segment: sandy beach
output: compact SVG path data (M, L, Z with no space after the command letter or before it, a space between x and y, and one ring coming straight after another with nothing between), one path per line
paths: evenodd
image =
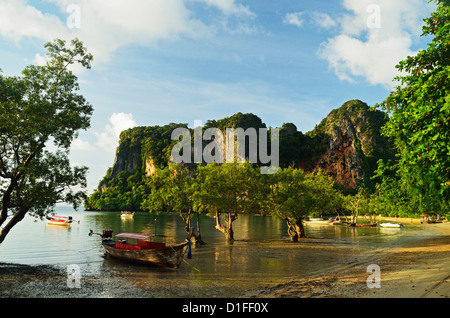
M246 298L449 298L450 291L450 223L444 223L420 225L420 221L412 220L416 224L433 233L432 237L427 237L411 241L406 245L363 254L356 257L351 262L334 266L332 273L324 271L313 277L292 280L252 290L242 291L239 297ZM144 298L153 296L147 290L119 275L113 275L108 271L92 276L84 276L82 288L67 288L67 272L63 269L47 265L34 266L0 263L0 298L7 298ZM375 264L379 266L380 272L379 288L368 288L367 280L371 273L367 272L367 264ZM406 223L412 219L396 219L401 222Z
M288 282L246 294L249 297L278 298L282 297L293 298L301 297L312 298L404 298L448 298L450 294L450 223L422 224L427 230L431 230L437 235L430 238L426 238L415 241L408 245L391 249L361 258L356 262L342 267L332 274L326 273L313 277ZM377 264L380 269L380 281L379 288L375 287L369 288L367 281L372 272L367 272L367 264ZM420 224L420 219L403 219L397 218L397 222Z

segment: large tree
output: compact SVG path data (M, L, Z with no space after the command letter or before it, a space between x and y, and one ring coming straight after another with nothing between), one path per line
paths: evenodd
M213 163L206 165L197 167L196 177L194 185L193 199L194 207L197 211L205 211L215 213L216 219L216 229L222 232L225 236L228 242L234 241L234 236L233 223L238 217L238 213L245 213L250 211L253 205L253 198L257 178L259 173L249 162L244 163L226 163L219 165Z
M377 106L389 112L390 119L383 129L384 134L392 139L398 152L398 161L394 163L380 162L378 173L383 179L380 189L381 195L394 206L398 203L406 209L418 212L428 212L448 211L450 194L450 96L449 92L450 84L449 78L450 72L450 9L448 0L442 1L437 1L437 9L429 18L424 19L425 23L422 36L430 36L432 39L425 50L420 50L417 55L408 57L396 66L404 75L397 77L400 84L383 103ZM400 188L401 197L389 197L390 189Z
M8 233L28 213L41 218L52 212L56 202L68 202L76 208L86 196L83 190L86 186L86 167L71 167L68 156L70 144L80 129L87 129L90 124L90 119L93 109L83 96L77 93L79 89L77 78L69 68L76 63L80 63L84 68L89 68L93 56L87 52L81 41L73 39L68 47L65 41L57 39L52 43L46 43L48 59L46 65L42 66L29 65L23 70L22 76L12 77L0 75L0 195L1 203L0 226L0 243L3 242ZM72 190L76 186L81 186L76 190Z
M186 233L191 233L192 224L192 216L196 213L197 221L197 233L192 232L196 244L204 244L201 235L199 217L199 212L193 210L193 197L195 190L195 180L190 174L189 170L177 164L172 163L167 167L162 169L158 169L156 174L146 179L146 183L149 193L143 196L143 201L140 207L144 210L157 213L165 211L176 212L179 214L185 223L185 229Z
M334 188L334 183L331 177L320 171L315 174L306 174L300 169L288 168L280 168L275 174L264 176L261 180L265 185L265 197L262 208L272 215L279 217L287 222L288 232L292 242L296 242L301 238L306 236L303 223L308 216L317 216L326 213L333 213L342 206L342 197L338 191Z

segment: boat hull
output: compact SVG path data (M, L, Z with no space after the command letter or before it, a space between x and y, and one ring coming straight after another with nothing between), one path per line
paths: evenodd
M132 218L134 216L134 212L132 213L128 213L122 212L120 216L126 218Z
M157 249L130 250L122 249L118 249L114 247L114 242L104 242L103 246L106 252L113 257L130 262L156 266L168 267L173 268L178 268L180 265L188 246L188 242Z
M403 226L402 224L386 223L381 223L380 225L381 227L390 228L399 228Z
M57 219L47 218L47 224L53 225L66 226L70 226L72 222L71 220L59 219Z
M48 224L52 225L65 226L69 226L72 224L69 222L64 222L52 221L48 220L47 223Z

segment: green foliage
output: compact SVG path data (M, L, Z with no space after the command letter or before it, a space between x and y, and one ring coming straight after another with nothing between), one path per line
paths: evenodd
M234 240L232 224L238 217L238 213L243 213L250 212L253 205L252 199L255 194L255 186L259 173L250 163L225 163L221 165L211 164L203 166L199 166L196 172L196 177L193 196L194 209L201 211L215 212L216 216L216 228L225 234L228 241Z
M41 218L52 212L55 204L59 202L67 202L77 207L85 197L84 192L71 190L75 186L86 187L86 167L71 167L68 157L69 148L79 129L88 129L93 108L78 92L79 88L77 77L68 69L73 63L80 63L83 67L90 68L91 57L78 39L71 40L71 47L67 47L65 41L57 39L52 43L46 43L49 58L45 66L29 65L23 71L21 77L8 77L0 75L0 158L0 185L1 207L0 224L3 228L0 234L0 242L2 242L13 226L28 213ZM45 150L51 141L57 149L53 152Z
M423 28L423 36L433 36L432 40L427 49L419 51L417 55L408 57L397 65L398 70L407 74L396 78L402 83L397 88L387 99L377 106L389 112L391 116L389 122L383 127L383 134L392 139L398 152L397 162L383 162L378 170L378 175L382 180L381 188L384 200L392 206L398 205L401 213L407 213L411 209L432 213L444 213L449 206L450 190L450 96L449 92L450 84L448 77L450 73L450 24L449 5L439 0L437 9L430 17L424 20L426 24ZM389 191L398 188L402 195L396 200ZM410 204L403 204L406 199Z
M288 231L292 241L297 241L299 237L304 237L303 224L303 220L307 217L330 213L342 207L342 197L339 192L335 189L333 179L321 171L316 174L305 174L302 170L289 167L290 168L280 169L274 174L264 176L262 180L265 196L265 200L262 201L264 209L270 214L283 219L288 223Z
M245 130L249 128L254 128L257 130L260 128L266 128L266 126L259 117L253 114L249 113L245 114L239 112L229 117L218 120L208 120L204 126L204 129L211 128L217 128L223 131L227 128L242 128Z
M142 143L141 154L143 160L149 154L153 160L155 165L159 168L167 167L171 153L172 146L178 141L171 141L171 133L177 128L187 128L187 124L178 124L172 123L167 125L162 126L140 127L141 131L140 134L135 134L131 136L132 143L135 140ZM133 133L136 129L131 129Z
M280 140L279 151L280 167L285 168L291 166L298 167L299 163L312 164L315 157L323 153L328 144L328 136L322 135L316 138L306 135L299 131L297 129L295 125L291 123L284 123L280 130Z

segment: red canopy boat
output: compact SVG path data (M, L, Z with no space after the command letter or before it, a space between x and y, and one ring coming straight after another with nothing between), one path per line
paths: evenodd
M63 216L48 216L46 217L48 225L49 224L56 225L70 226L70 225L73 221L72 217L70 216L67 217Z
M132 262L158 266L177 268L179 267L186 251L190 248L190 234L186 241L178 244L165 246L167 245L164 243L151 241L151 239L158 237L164 237L161 235L130 233L120 233L115 236L116 240L112 240L112 230L104 230L101 235L103 239L102 244L107 254L108 254L116 258ZM132 239L138 242L135 244L129 243L127 239ZM99 233L93 233L91 229L90 235ZM190 255L190 250L189 251L188 256Z

